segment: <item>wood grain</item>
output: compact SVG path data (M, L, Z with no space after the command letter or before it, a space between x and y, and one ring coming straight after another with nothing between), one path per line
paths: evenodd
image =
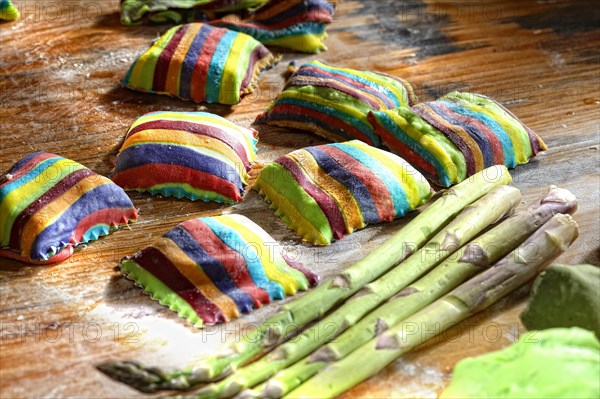
M546 141L550 149L529 164L513 171L515 185L522 190L525 203L534 200L552 183L573 191L581 201L576 218L581 228L581 238L559 260L566 263L600 263L599 82L600 16L594 1L462 1L340 1L327 40L329 51L313 56L286 53L280 65L262 75L260 89L236 106L198 105L121 89L118 84L132 61L165 27L121 27L117 1L47 1L15 1L23 16L20 21L0 25L0 171L5 171L19 158L34 151L50 151L78 161L104 175L109 174L128 126L143 113L159 110L209 110L248 127L283 87L283 76L288 60L308 61L314 58L337 65L388 72L411 81L422 100L431 100L453 90L481 92L503 102ZM208 351L219 351L225 340L240 339L247 326L273 312L273 305L228 325L197 331L145 296L113 269L121 256L130 255L186 218L220 212L239 212L255 220L310 267L326 277L346 267L385 240L407 221L403 220L363 230L325 249L301 245L253 191L242 204L231 207L131 194L141 216L140 222L79 250L65 263L48 267L33 267L0 259L0 397L138 397L142 395L99 374L92 365L111 358L132 359L169 366L187 364ZM524 288L496 306L425 345L343 396L348 397L434 397L447 383L452 366L461 358L501 348L515 340L524 330L518 318L528 291ZM325 142L310 134L260 126L259 162L267 162L291 150Z

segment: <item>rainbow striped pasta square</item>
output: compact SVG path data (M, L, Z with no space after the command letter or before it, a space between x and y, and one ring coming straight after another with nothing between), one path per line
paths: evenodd
M120 264L121 272L155 299L198 327L226 322L276 300L318 284L318 277L300 264L289 259L280 245L259 226L244 216L234 214L194 219L182 223L133 256L123 259Z
M493 165L503 165L512 168L525 163L547 148L541 138L532 131L507 109L496 101L480 94L453 92L435 101L417 104L410 108L402 107L392 110L372 112L369 118L386 146L410 162L429 178L437 184L445 187L455 184L476 173Z
M392 109L401 106L409 106L418 101L410 84L402 79L381 73L334 67L318 61L314 61L303 65L290 76L283 91L263 114L257 117L256 122L277 126L293 128L313 132L333 141L343 141L357 139L377 147L381 144L368 118L369 111Z
M213 25L230 29L248 34L264 44L301 52L316 53L327 49L324 42L327 36L326 29L327 25L333 22L334 6L325 0L288 0L284 1L271 1L240 21L233 20L229 18L209 22Z
M159 24L169 23L174 24L179 24L187 22L202 21L208 20L217 15L232 12L245 12L262 6L271 0L121 0L120 9L121 19L121 23L125 25L136 25L144 23Z
M140 117L130 128L117 157L115 169L112 178L114 182L125 189L180 198L188 198L192 200L215 201L221 203L233 203L241 201L244 194L249 171L256 156L257 131L241 127L217 115L203 112L153 112Z
M218 1L204 0L121 0L121 21L124 25L151 24L178 24L196 22L204 22L210 25L229 29L247 34L266 45L301 52L315 53L326 49L324 42L327 36L326 28L333 20L334 6L325 0L290 0L280 1L258 0Z
M420 206L433 194L425 178L408 163L396 155L370 146L357 140L349 142L309 147L289 153L263 168L254 186L286 224L304 240L319 245L326 245L370 224L391 221Z
M239 103L242 97L255 89L259 73L277 62L277 58L264 46L253 38L245 34L200 23L192 23L172 27L145 52L136 59L125 76L123 84L127 88L139 91L167 95L194 102L220 103L230 105Z
M110 230L127 224L137 219L137 212L129 198L122 189L107 178L96 173L76 162L50 153L41 152L28 155L16 163L0 180L0 256L35 264L47 264L60 262L70 257L77 245L98 239L98 237L109 234Z

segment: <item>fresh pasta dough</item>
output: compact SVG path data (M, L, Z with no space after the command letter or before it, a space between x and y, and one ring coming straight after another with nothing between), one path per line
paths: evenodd
M247 175L256 156L257 131L251 129L243 128L217 115L204 112L153 112L139 118L131 127L117 157L116 165L112 178L114 182L125 189L180 198L186 197L192 200L214 201L222 203L233 203L241 201L247 182Z
M327 49L324 42L327 36L326 31L327 25L333 22L334 7L326 0L288 0L284 1L271 1L245 18L235 20L228 18L209 22L217 26L224 27L247 34L264 44L290 50L309 53L316 53Z
M136 25L144 23L165 24L165 23L178 24L189 22L204 21L216 15L228 12L247 11L257 8L269 2L269 0L121 0L120 10L121 16L121 22L125 25Z
M372 112L369 118L385 145L421 170L426 176L442 186L450 186L492 165L504 165L510 168L526 163L541 151L546 149L545 143L513 114L496 101L480 94L453 92L435 101L417 104L410 108L402 107L396 109Z
M122 189L107 178L99 175L77 162L47 152L39 152L28 155L16 163L0 180L0 256L16 259L27 263L44 264L61 262L72 255L75 246L95 240L102 236L109 234L110 230L127 224L137 219L137 212L129 198Z
M185 318L197 327L226 322L271 302L275 299L282 299L287 295L293 295L299 290L305 290L318 283L318 277L297 263L287 258L279 244L260 227L249 219L240 215L223 215L189 220L180 224L150 245L131 257L125 259L119 264L123 274L132 280L153 298Z
M265 46L248 35L223 28L219 28L201 23L191 23L172 27L145 52L136 59L125 76L123 85L131 90L167 95L189 101L226 104L231 105L239 103L242 97L255 89L260 72L276 63L277 59Z
M259 174L255 187L287 225L304 240L319 245L326 245L370 224L391 221L420 206L431 196L431 189L425 178L410 165L398 156L355 140L349 142L309 147L289 153L266 166Z
M265 112L257 117L257 122L277 126L293 128L313 132L333 141L361 140L371 145L380 146L380 141L368 119L369 111L391 109L401 106L410 106L416 102L416 97L410 84L402 79L381 73L334 67L317 61L301 65L288 79L283 91Z

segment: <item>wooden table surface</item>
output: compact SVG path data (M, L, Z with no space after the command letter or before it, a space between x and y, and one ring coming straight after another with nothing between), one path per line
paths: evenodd
M522 189L524 202L531 202L553 184L572 190L581 202L575 218L581 227L581 238L558 260L599 264L599 205L600 17L595 1L473 1L451 2L419 1L339 1L334 23L329 27L328 51L317 55L285 54L282 64L262 75L260 89L236 106L197 105L154 95L146 95L119 88L119 82L132 62L166 27L121 27L117 1L15 1L23 16L20 21L0 24L0 171L5 172L16 160L36 150L53 152L78 161L104 176L110 173L127 128L139 115L156 110L209 110L248 127L282 88L287 61L317 59L341 66L382 71L404 77L413 84L421 100L431 100L453 90L474 91L499 99L545 139L550 149L534 161L513 171L515 186ZM218 351L248 323L263 319L276 308L269 306L226 326L197 331L145 296L114 269L119 258L130 255L185 219L220 212L239 212L256 221L325 278L347 266L398 230L405 221L370 227L324 249L301 244L253 191L243 203L232 207L131 194L140 215L139 222L77 251L72 258L56 266L34 267L0 259L0 397L141 397L140 393L107 378L93 368L96 363L110 359L136 359L165 366L186 365L209 351ZM518 318L528 291L524 288L488 310L406 356L375 377L347 393L344 397L434 397L448 382L452 366L461 358L501 348L514 341L524 330ZM266 163L291 150L325 142L310 134L260 126L259 160Z

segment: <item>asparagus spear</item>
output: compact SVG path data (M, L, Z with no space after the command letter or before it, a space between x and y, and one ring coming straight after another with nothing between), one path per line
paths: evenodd
M329 310L356 292L366 284L379 277L403 260L420 247L467 206L497 187L509 184L512 180L505 166L493 166L482 171L446 191L443 196L429 206L379 247L335 277L295 300L281 307L276 314L259 325L252 335L262 339L243 340L234 344L227 353L207 358L191 368L169 372L153 367L145 367L137 363L114 361L99 365L98 369L109 376L144 392L185 389L223 377L240 366L265 353L306 325L322 316Z
M360 320L363 316L433 267L490 225L510 212L520 201L521 195L518 189L508 186L502 186L492 191L467 208L422 248L385 275L367 285L338 309L292 340L282 344L271 353L248 366L239 370L221 382L210 385L198 391L199 397L231 397L243 389L251 387L265 380L276 372L285 368L296 362ZM513 249L533 231L524 228L503 245L499 247L503 255Z
M380 371L389 364L418 345L437 335L470 316L487 308L534 277L570 246L578 235L578 225L569 215L557 214L518 248L504 258L494 266L461 285L440 299L429 305L396 326L386 331L362 346L343 359L332 364L289 394L284 398L333 398Z
M443 263L422 278L402 290L391 300L372 312L330 343L324 346L307 358L280 372L269 380L267 384L254 390L257 394L248 391L246 396L255 396L271 398L279 398L325 368L329 362L341 359L386 329L394 326L404 319L442 296L481 270L482 267L487 267L513 249L523 241L541 225L545 223L556 213L573 213L577 206L576 198L569 191L551 186L548 193L527 208L508 219L459 250ZM347 310L340 309L340 312L346 311L353 312L352 305L363 298L360 291L356 297L347 301ZM406 271L406 266L414 255L388 275L400 270ZM470 222L460 214L453 223ZM477 202L481 202L492 195L491 193ZM383 282L384 276L373 284Z

